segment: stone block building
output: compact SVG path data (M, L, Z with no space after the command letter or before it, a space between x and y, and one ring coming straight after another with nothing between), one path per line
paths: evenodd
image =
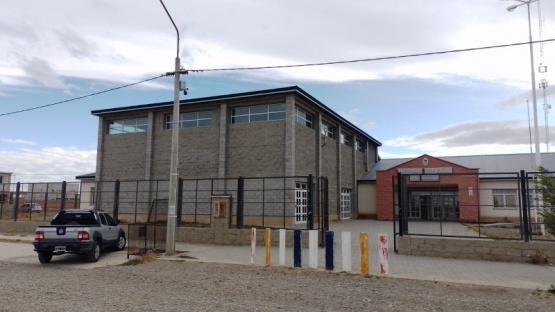
M328 178L330 215L332 219L353 218L357 216L357 183L378 159L378 148L381 143L297 86L184 100L180 101L178 175L184 179L217 179L245 177L290 177L311 175ZM164 180L169 178L171 141L171 128L175 125L172 113L173 101L91 111L93 115L99 117L96 181L131 180ZM293 187L306 188L304 183L296 183Z

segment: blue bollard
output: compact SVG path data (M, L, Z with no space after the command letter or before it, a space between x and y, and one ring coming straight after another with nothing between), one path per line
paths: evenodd
M300 230L294 230L294 267L301 267L301 259L302 235L302 231Z
M332 231L327 231L325 235L325 243L326 241L325 248L325 266L326 270L330 270L330 271L334 269L334 245L334 232Z

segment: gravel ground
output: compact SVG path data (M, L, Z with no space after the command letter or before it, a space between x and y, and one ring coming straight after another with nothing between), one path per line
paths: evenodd
M160 259L153 262L131 266L115 266L89 270L68 269L62 265L43 265L0 262L0 311L56 311L73 309L81 311L551 311L555 305L555 295L541 291L390 278L364 277L360 275L278 267L268 267L203 263L192 261L169 261Z

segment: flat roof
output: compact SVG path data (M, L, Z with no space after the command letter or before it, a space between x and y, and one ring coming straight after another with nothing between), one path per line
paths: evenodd
M180 105L202 104L207 102L238 99L261 96L268 95L281 94L294 92L336 118L374 143L379 147L383 144L338 114L318 100L299 87L297 86L290 86L288 87L270 89L248 92L223 95L198 98L190 99L180 100ZM167 102L163 102L130 106L98 110L91 111L91 114L97 116L114 113L138 111L143 110L149 110L157 108L169 108L173 106L173 101L169 101Z

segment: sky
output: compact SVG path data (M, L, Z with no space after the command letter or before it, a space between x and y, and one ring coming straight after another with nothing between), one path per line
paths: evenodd
M436 156L530 153L536 141L531 76L529 28L534 41L547 40L533 45L539 141L541 153L555 151L555 111L544 110L544 104L555 104L555 40L555 13L555 0L539 0L530 4L530 29L526 4L508 12L507 7L520 4L519 0L396 0L384 1L274 0L164 1L180 33L179 49L176 32L159 0L52 0L0 1L0 158L0 172L13 172L12 181L26 182L75 180L75 176L95 171L98 119L90 114L92 110L168 101L173 101L173 77L161 76L173 70L178 50L183 68L191 71L182 77L189 89L181 100L297 85L382 143L379 152L381 158L415 157L424 154ZM322 63L354 60L366 61L332 65L274 69L210 71L206 70ZM156 77L151 81L77 100L70 100ZM536 88L543 78L548 83L547 89ZM485 50L475 48L509 45ZM460 52L436 53L455 50Z

